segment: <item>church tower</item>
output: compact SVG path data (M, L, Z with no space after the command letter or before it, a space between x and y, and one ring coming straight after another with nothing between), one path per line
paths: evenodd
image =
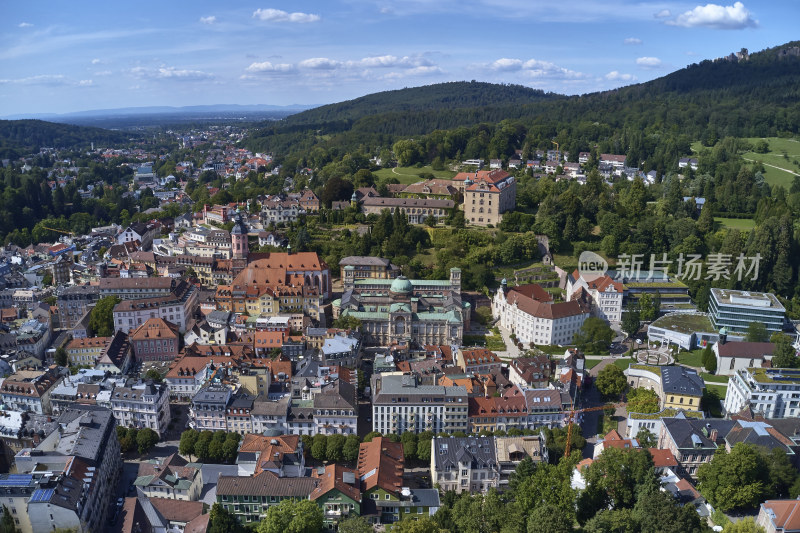
M237 212L234 218L234 226L231 231L232 251L233 259L246 260L249 252L248 239L248 230L242 219L241 213Z

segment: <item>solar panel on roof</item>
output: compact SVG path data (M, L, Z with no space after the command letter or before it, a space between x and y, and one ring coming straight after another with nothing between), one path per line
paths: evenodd
M51 499L55 489L36 489L33 493L30 499L30 503L41 502L47 502Z

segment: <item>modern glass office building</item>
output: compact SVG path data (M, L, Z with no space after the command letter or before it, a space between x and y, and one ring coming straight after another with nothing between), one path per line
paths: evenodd
M782 331L785 318L785 309L773 293L766 293L742 291L712 288L709 306L709 315L716 330L724 328L732 333L746 333L749 324L754 321L764 323L769 334Z

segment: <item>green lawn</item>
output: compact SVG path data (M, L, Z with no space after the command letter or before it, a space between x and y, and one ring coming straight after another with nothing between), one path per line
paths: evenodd
M795 160L800 161L800 144L797 140L772 137L765 138L769 145L769 152L764 154L752 152L743 153L743 158L764 163L765 167L765 179L771 185L781 185L788 190L795 175L800 173L800 167L794 164ZM763 139L759 138L748 138L747 141L754 145ZM788 155L788 159L784 158L784 153Z
M614 360L613 364L617 366L623 370L627 370L630 364L635 363L632 359L628 358L622 358Z
M387 178L392 177L397 179L400 183L407 184L415 183L421 180L419 175L423 173L428 173L432 174L437 178L441 178L450 179L456 175L456 172L450 171L435 171L429 166L419 168L411 167L384 168L374 173L377 178Z
M603 359L585 359L585 367L586 369L590 369L598 365L602 360Z
M618 423L614 417L607 416L604 412L602 417L598 418L598 435L602 437L606 435L610 430L618 428Z
M731 218L715 217L715 223L726 228L739 230L744 231L748 231L752 230L755 226L755 221L752 219L737 219Z
M702 349L698 349L693 351L685 352L680 352L677 357L677 362L684 365L694 367L702 367Z
M706 391L714 391L717 393L720 400L724 400L727 392L727 387L720 385L706 384Z
M729 383L729 376L720 376L707 373L701 373L701 377L703 378L705 382L720 383Z

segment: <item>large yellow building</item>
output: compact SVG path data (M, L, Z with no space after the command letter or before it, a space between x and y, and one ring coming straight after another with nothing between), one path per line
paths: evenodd
M392 263L387 259L377 257L365 256L349 256L344 258L339 262L340 270L340 278L345 279L345 270L353 270L353 279L366 279L370 278L377 279L393 279L399 276L401 272L400 268Z
M516 204L516 178L500 168L489 171L478 171L474 173L459 173L453 179L454 184L463 194L465 219L468 223L480 226L499 225L502 218L502 213L513 210Z

